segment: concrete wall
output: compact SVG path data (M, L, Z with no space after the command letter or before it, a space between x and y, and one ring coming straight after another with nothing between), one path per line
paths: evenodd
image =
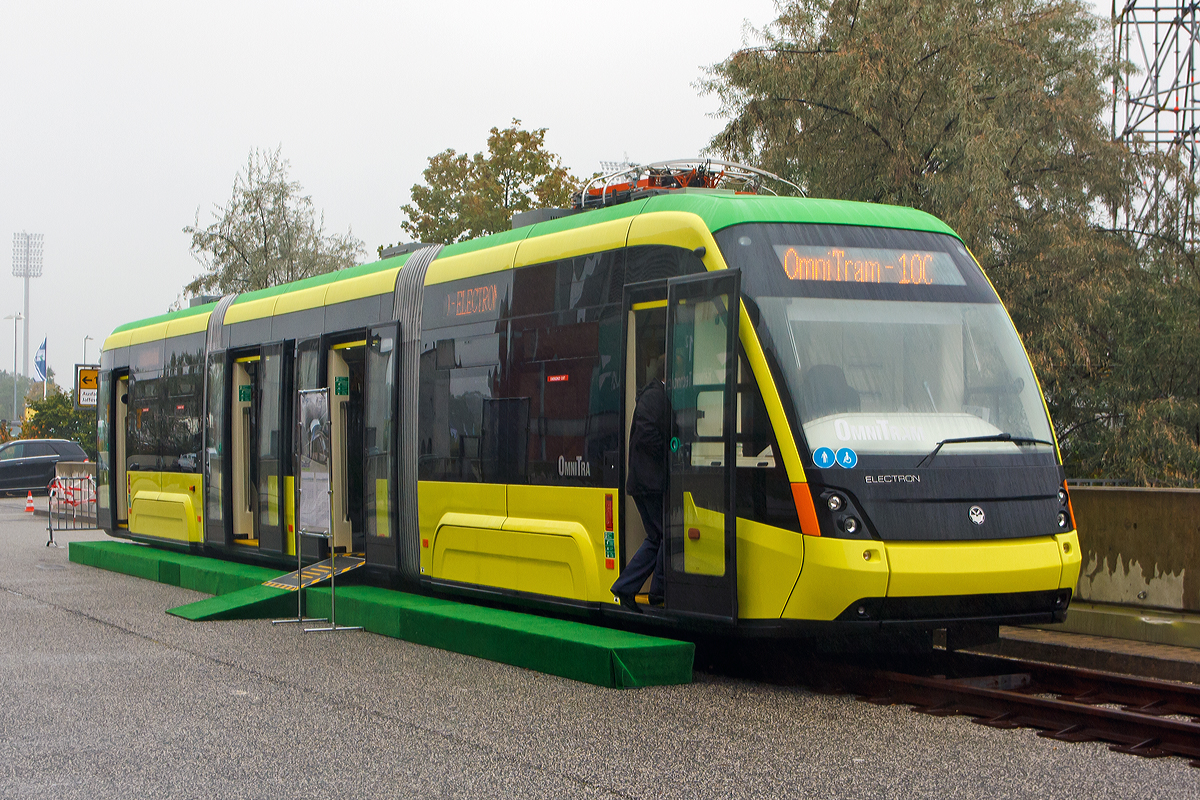
M1083 561L1076 598L1083 602L1120 604L1128 606L1200 613L1200 490L1109 487L1071 487L1071 498L1080 540Z

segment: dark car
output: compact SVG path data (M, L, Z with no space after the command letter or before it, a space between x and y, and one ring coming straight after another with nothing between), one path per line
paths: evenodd
M15 441L0 445L0 494L31 491L44 492L55 476L55 466L58 461L83 462L88 460L85 452L78 443L56 439L32 439Z

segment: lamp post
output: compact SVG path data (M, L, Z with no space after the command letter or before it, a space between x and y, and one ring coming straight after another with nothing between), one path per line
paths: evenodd
M87 358L87 343L94 339L89 335L84 337L83 344L83 359L82 363L86 365L88 363Z
M17 337L17 327L19 322L25 318L20 312L4 317L5 321L10 319L14 321L14 368L13 379L14 383L13 390L13 409L12 422L10 422L10 428L16 422L17 416L17 358L18 354Z

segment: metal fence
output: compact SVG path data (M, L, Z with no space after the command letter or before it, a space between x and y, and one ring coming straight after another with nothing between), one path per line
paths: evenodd
M95 528L97 515L97 490L94 476L88 475L79 477L56 477L49 486L48 511L48 528L50 536L46 546L55 545L53 536L55 530L79 530Z

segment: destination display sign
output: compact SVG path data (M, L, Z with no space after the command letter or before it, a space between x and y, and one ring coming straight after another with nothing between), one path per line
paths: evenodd
M503 271L471 279L460 280L442 284L426 286L424 292L424 323L426 327L442 327L498 319L507 312L511 290L512 275L510 271Z
M786 275L790 280L853 283L961 286L966 283L950 255L946 252L827 246L789 245L775 245L775 250Z

